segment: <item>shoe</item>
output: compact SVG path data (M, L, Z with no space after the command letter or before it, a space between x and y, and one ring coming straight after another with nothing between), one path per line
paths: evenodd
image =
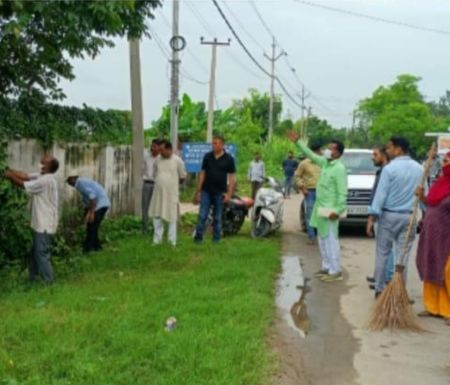
M375 281L374 277L371 277L367 276L366 278L367 282L372 283L376 282Z
M328 270L322 269L314 273L314 276L318 278L320 278L320 277L328 275Z
M339 273L325 275L325 276L320 277L321 281L326 282L342 281L343 280L343 276L341 272L337 272Z
M380 296L382 292L377 292L376 290L374 297L376 299Z
M370 284L369 287L370 290L375 290L375 285L374 284Z

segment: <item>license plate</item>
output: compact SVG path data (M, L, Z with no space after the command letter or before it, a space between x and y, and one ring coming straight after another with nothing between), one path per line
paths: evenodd
M367 215L368 213L368 207L366 206L348 206L347 209L347 213L350 215Z

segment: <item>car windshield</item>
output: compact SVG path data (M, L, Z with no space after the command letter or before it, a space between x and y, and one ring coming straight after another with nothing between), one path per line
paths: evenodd
M341 158L347 169L347 174L360 175L372 175L376 173L376 168L373 164L372 159L372 154L368 153L346 152Z

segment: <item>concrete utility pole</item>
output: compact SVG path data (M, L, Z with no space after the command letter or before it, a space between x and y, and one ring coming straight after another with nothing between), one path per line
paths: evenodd
M304 137L301 137L307 139L307 131L309 118L312 116L312 108L310 107L307 108L307 113L304 125Z
M134 214L139 216L141 212L141 200L142 178L141 172L142 168L144 148L143 119L142 99L141 80L140 61L139 40L134 39L129 41L131 90L131 97L132 119L133 126L132 147L132 178Z
M180 63L179 54L179 49L173 46L174 39L176 39L179 35L179 0L173 0L173 16L171 48L172 48L172 60L170 61L172 66L171 81L171 101L170 136L174 151L178 151L178 123L179 101L179 67Z
M302 123L301 128L301 137L307 136L306 135L306 133L305 128L306 130L305 112L307 109L306 105L305 104L306 99L310 96L310 93L305 91L305 87L303 85L302 87L302 91L300 95L299 95L301 99L301 119Z
M201 45L212 45L212 54L210 75L209 88L208 112L207 129L207 142L210 143L212 142L213 125L214 115L214 106L215 84L215 76L216 64L217 50L217 46L229 46L231 41L229 38L227 42L219 42L215 37L213 41L206 42L202 36L201 39Z
M264 55L267 59L271 61L271 72L270 93L269 116L269 125L268 140L271 141L273 133L273 114L274 92L275 69L275 62L281 57L287 53L283 50L276 56L276 44L275 37L273 37L272 48L272 53L271 57L264 53Z

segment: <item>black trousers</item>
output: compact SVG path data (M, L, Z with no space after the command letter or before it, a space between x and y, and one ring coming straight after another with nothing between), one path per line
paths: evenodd
M103 220L108 209L107 207L98 209L95 213L95 218L93 222L87 223L86 228L86 237L83 246L83 252L88 253L86 252L102 250L101 244L98 235L100 225Z

